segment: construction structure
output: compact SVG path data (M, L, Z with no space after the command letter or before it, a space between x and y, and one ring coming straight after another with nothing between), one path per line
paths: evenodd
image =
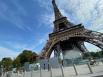
M54 28L53 33L49 34L49 38L45 46L42 51L41 55L39 56L43 59L47 59L50 58L51 53L54 52L55 57L56 56L60 55L61 52L63 55L64 56L68 56L67 52L68 53L71 50L80 51L82 55L83 54L88 52L88 51L85 46L84 43L85 42L91 43L92 44L98 47L103 50L103 33L92 31L87 29L81 24L76 25L70 22L67 18L68 17L64 17L61 13L56 4L55 0L52 0L53 7L54 9L55 19L54 24Z

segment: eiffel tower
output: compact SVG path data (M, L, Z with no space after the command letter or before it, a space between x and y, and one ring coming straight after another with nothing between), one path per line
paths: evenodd
M53 7L54 9L55 19L54 24L54 28L53 33L49 34L49 39L46 44L44 48L43 47L42 52L40 56L42 58L46 58L46 59L50 58L51 52L52 54L53 50L56 56L56 53L58 53L62 52L64 56L67 53L65 52L69 52L69 50L76 49L78 50L83 54L87 52L88 52L88 51L85 46L84 43L85 42L91 43L92 44L98 47L103 50L103 33L92 31L87 29L81 24L76 25L70 22L67 18L68 17L64 17L61 13L56 4L55 0L52 0Z

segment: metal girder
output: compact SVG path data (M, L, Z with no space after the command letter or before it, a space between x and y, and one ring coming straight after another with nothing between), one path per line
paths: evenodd
M103 50L103 42L99 41L100 40L90 39L86 39L86 42L90 43L98 47Z
M85 46L84 43L84 41L80 41L76 43L76 46L83 52L81 53L89 52Z
M84 28L84 33L82 33L77 35L69 36L71 35L62 36L58 38L57 37L51 40L48 40L45 46L42 51L41 56L44 57L49 58L51 54L53 49L52 49L56 43L60 42L61 40L61 38L67 38L66 36L75 38L79 37L80 38L84 38L86 39L77 41L76 46L83 52L88 52L87 48L85 47L84 42L87 42L92 44L98 47L103 50L103 33L101 33L93 31L88 30ZM63 40L61 41L66 41L64 40ZM68 40L70 39L66 39ZM82 30L82 32L83 32L83 31ZM80 32L79 31L79 33L80 33ZM75 34L75 33L74 32L74 34ZM53 38L53 37L52 36L52 38Z
M81 24L77 25L71 24L72 23L68 21L66 17L62 16L62 15L59 9L56 4L55 0L52 0L52 2L54 9L55 16L54 27L54 32L50 34L49 35L49 39L46 44L42 51L43 52L39 55L42 57L44 57L49 58L52 52L54 46L58 44L59 44L60 41L64 41L69 40L72 38L80 38L80 39L76 41L73 41L73 43L74 45L74 42L76 42L75 45L76 43L76 47L78 47L82 52L86 52L88 51L84 45L84 42L88 42L95 45L103 50L103 33L98 32L89 30L84 28L85 27Z

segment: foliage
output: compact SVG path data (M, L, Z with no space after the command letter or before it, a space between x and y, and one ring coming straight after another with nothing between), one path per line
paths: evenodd
M35 62L38 55L36 53L29 50L25 50L21 53L13 60L11 58L7 57L3 58L1 62L0 63L0 67L2 64L5 69L5 71L8 71L12 69L12 67L17 69L17 71L21 69L21 68L24 64L25 62L34 63Z
M18 56L15 60L14 58L13 64L13 68L14 67L18 70L19 70L21 66L20 59Z
M0 67L1 69L2 62L0 60Z
M98 51L100 52L89 52L84 54L83 58L93 57L94 58L102 58L103 56L103 51Z
M6 57L4 58L3 58L1 62L2 62L2 64L5 69L5 71L8 71L12 69L12 62L13 62L11 58L7 57Z
M27 62L34 63L32 62L36 61L36 57L38 56L36 53L29 50L25 50L20 54L19 54L17 58L19 58L21 65L23 66L25 62Z

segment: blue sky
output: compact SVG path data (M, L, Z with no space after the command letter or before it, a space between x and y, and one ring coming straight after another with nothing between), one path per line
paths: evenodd
M54 19L53 9L52 7L51 0L0 0L0 59L4 57L14 57L18 55L18 54L22 52L22 50L27 49L35 51L39 54L45 44L47 39L48 39L48 34L52 32L53 28L53 23L52 23ZM70 21L76 24L82 23L88 29L90 29L96 31L103 32L103 0L65 0L56 0L57 3L60 9L64 16L67 16ZM87 45L86 43L86 46L92 50L96 50L97 49L95 46Z

